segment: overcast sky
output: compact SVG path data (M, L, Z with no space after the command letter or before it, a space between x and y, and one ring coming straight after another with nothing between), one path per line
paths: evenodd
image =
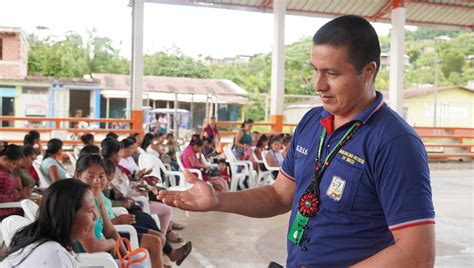
M191 7L146 3L145 7L144 34L144 46L145 54L164 50L174 47L178 47L187 55L195 57L199 55L218 57L232 57L236 55L251 55L258 53L271 51L273 34L273 15L253 12L236 11L220 9ZM49 28L49 33L60 36L69 31L74 31L86 37L87 31L95 27L99 35L110 37L123 56L130 58L131 40L131 8L127 6L129 0L0 0L0 26L7 26L20 27L28 33L35 31L36 26L44 26ZM305 36L312 36L318 28L329 20L315 18L291 16L286 16L285 37L285 43L290 44ZM373 23L379 35L386 35L391 27L387 24Z

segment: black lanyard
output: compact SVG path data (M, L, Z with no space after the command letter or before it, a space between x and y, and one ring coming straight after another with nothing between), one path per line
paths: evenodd
M322 151L324 144L327 132L325 128L322 129L319 144L318 153L315 163L315 169L313 173L311 182L300 199L299 204L299 210L302 215L309 217L313 217L319 209L320 199L320 182L324 173L330 164L332 160L339 151L347 142L352 136L355 132L362 124L362 123L358 121L353 124L345 133L336 145L326 157L324 161L325 162L321 162L322 155Z

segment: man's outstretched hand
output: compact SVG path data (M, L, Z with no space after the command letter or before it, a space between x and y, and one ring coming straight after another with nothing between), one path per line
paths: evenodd
M173 191L161 190L158 195L157 198L167 205L173 206L184 210L193 211L209 211L214 210L217 206L219 202L218 198L216 194L211 187L207 183L203 181L198 179L186 170L183 172L187 181L194 184L193 187L185 191Z

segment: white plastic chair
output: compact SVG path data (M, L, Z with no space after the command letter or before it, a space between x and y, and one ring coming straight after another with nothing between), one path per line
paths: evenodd
M177 152L176 155L177 161L179 166L181 170L185 170L186 169L190 172L198 176L198 179L203 180L203 178L201 170L192 168L185 168L182 162L181 156L182 157L181 153Z
M34 161L38 163L39 164L41 164L44 157L43 155L37 155L36 159Z
M68 157L72 165L73 169L74 171L75 169L77 160L76 156L72 153L70 152L66 152L66 154Z
M167 187L168 190L174 190L178 191L182 190L186 190L192 187L186 180L182 172L174 171L169 170L160 159L153 154L146 153L139 156L139 165L141 169L146 168L153 168L151 175L155 176L161 179L161 184L166 188L165 181L161 176L161 170L167 178L170 186L171 187ZM176 181L175 176L179 176L179 185L177 185Z
M122 207L112 207L112 211L115 216L118 216L128 214L128 212L126 208Z
M223 149L224 153L229 164L230 165L235 165L241 167L242 167L241 173L242 173L249 178L249 188L252 188L256 186L257 182L257 174L255 170L253 169L253 165L252 161L244 160L238 160L235 156L230 146L225 146Z
M269 151L263 151L262 153L262 157L264 165L267 170L271 172L275 171L279 171L280 169L279 167L275 167L269 166L268 162L266 157ZM274 179L276 179L275 177Z
M46 179L45 175L43 174L40 168L40 163L36 162L38 161L33 161L33 163L32 164L39 177L40 181L40 188L48 188L50 186L50 182Z
M118 268L118 265L110 254L105 252L99 252L95 253L78 253L76 256L76 260L78 261L79 267L93 267L114 268Z
M232 163L228 161L230 167L231 173L230 189L228 189L232 192L236 192L238 189L238 185L242 189L246 188L245 187L244 183L246 175L242 172L239 173L238 170L238 165L234 163Z
M9 247L13 237L18 230L26 226L31 223L31 221L24 217L16 215L13 215L6 218L2 221L2 234L6 247Z
M161 229L161 226L158 215L154 214L151 214L150 206L149 205L149 201L146 197L142 196L135 196L131 198L141 203L142 205L143 203L143 212L148 213L155 221L158 227Z
M267 170L267 171L260 170L258 171L257 180L257 186L267 185L268 184L272 184L274 180L273 181L273 176L271 171ZM262 158L262 160L258 159L255 153L255 151L253 151L253 158L259 167L260 167L261 164L265 166L264 161ZM263 153L262 156L263 157Z
M31 221L33 221L36 219L39 207L38 205L31 200L29 199L25 199L20 202L20 203L23 210L26 218Z

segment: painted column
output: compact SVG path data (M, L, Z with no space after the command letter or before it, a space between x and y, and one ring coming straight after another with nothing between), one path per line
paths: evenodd
M13 116L20 117L24 117L25 115L25 106L23 102L22 86L17 86L15 87L16 93L14 105L14 112ZM15 120L14 123L14 127L19 128L23 127L22 124L24 123L21 121ZM1 100L1 96L0 98ZM1 122L0 124L1 126Z
M274 24L274 34L272 56L271 92L271 121L276 124L272 127L272 131L277 132L282 132L283 126L283 117L284 85L284 74L285 76L284 68L285 64L284 49L284 36L285 24L286 2L285 0L273 0Z
M101 118L101 98L100 89L98 86L95 90L95 118L97 119ZM96 122L98 123L93 123L95 124L98 129L100 125L100 123Z
M54 83L52 83L49 89L48 100L49 107L48 108L48 115L50 118L54 118L56 115L56 84ZM49 121L48 125L49 125L50 128L54 128L55 122Z
M405 34L404 30L406 13L403 0L393 0L392 3L393 7L391 15L392 28L391 35L390 65L390 107L398 113L398 114L403 116L403 108L402 104L403 100L404 78L404 44Z
M143 38L144 0L133 0L132 23L132 59L131 98L131 109L132 129L142 130L143 114L142 110L143 102L142 96L143 86Z
M106 100L106 118L109 119L110 117L110 98L107 97ZM107 130L109 128L109 124L107 121L106 126Z

